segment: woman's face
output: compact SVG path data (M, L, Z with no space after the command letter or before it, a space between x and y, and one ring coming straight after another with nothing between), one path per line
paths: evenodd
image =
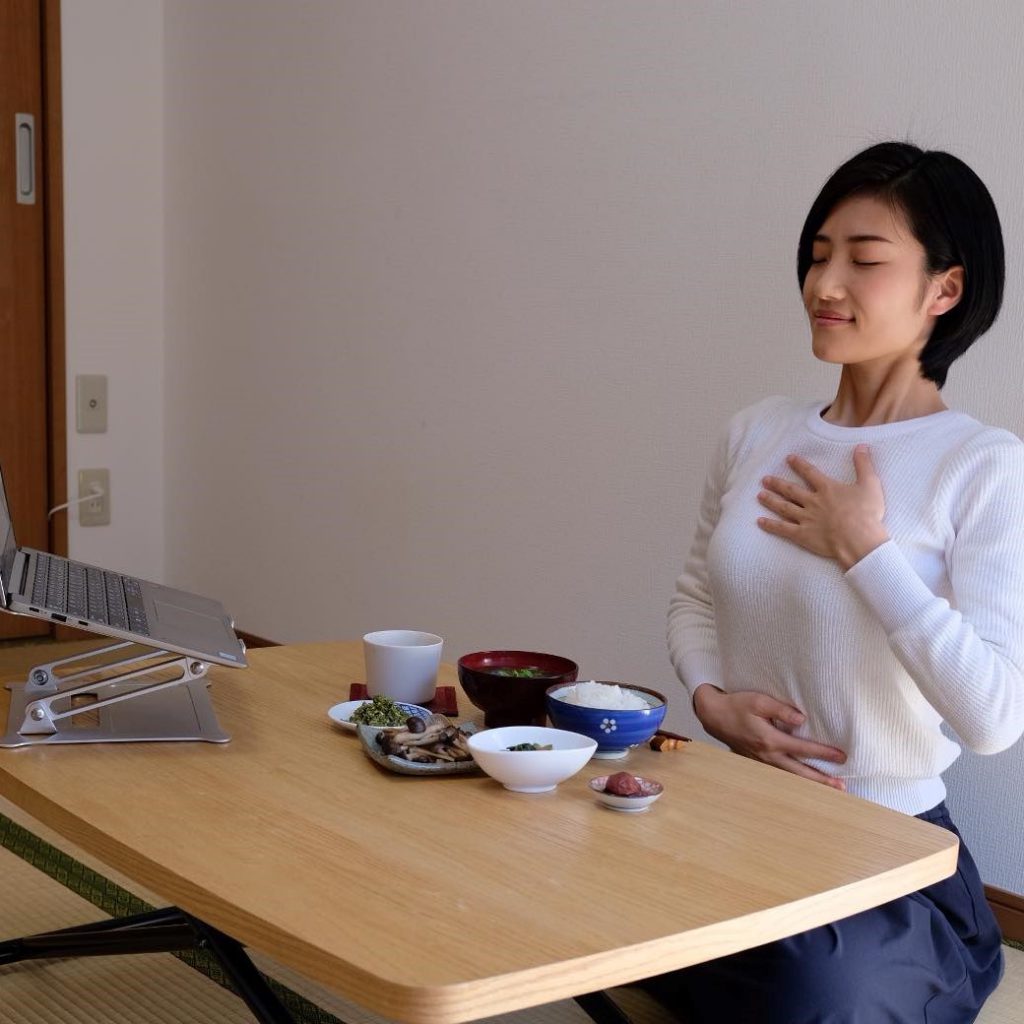
M912 233L901 211L894 210L888 203L872 197L852 197L833 209L813 241L812 262L804 282L803 297L811 324L813 353L823 361L845 365L872 364L885 369L898 361L916 359L931 332L936 315L952 307L958 297L942 299L950 272L932 277L925 272L925 251Z

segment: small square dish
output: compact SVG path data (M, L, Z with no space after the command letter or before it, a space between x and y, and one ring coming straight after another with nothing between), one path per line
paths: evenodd
M481 771L475 760L427 762L414 761L385 752L378 743L379 729L372 727L360 725L357 731L365 753L373 761L382 767L398 774L417 776L433 776L466 774ZM473 723L463 723L457 726L443 716L434 714L424 719L426 730L434 729L439 731L450 728L457 728L466 738L477 730ZM393 730L390 736L396 736Z

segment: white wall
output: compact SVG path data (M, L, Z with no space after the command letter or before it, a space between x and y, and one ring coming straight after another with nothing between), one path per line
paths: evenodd
M1015 328L1021 319L1022 129L1011 102L1023 89L1018 5L1007 0L968 9L952 3L837 3L716 4L525 0L516 3L364 1L164 0L166 384L165 479L167 577L222 597L243 627L284 641L350 637L372 628L405 624L443 633L448 658L493 645L545 649L576 657L585 674L674 689L662 639L665 605L688 542L710 444L728 413L768 392L828 395L833 376L811 360L793 272L796 235L811 199L835 164L872 141L895 136L953 150L973 164L995 193L1009 244L1008 298L1002 321L952 375L950 400L984 419L1024 433L1017 386L1024 363ZM989 882L1024 893L1022 748L990 759L965 759L949 778L954 808ZM695 728L676 690L675 725ZM140 68L145 94L160 76Z
M163 337L163 12L160 0L65 0L62 6L64 165L69 498L77 495L77 472L83 468L109 467L111 474L111 526L81 528L75 510L69 513L69 547L74 557L153 578L164 574L163 386L162 381ZM79 373L108 375L108 433L79 435L75 430L74 380Z

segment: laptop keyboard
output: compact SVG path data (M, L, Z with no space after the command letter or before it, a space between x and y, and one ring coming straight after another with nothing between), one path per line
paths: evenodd
M52 612L83 620L88 620L149 637L150 632L142 598L140 582L136 579L42 553L37 553L32 595L32 604Z

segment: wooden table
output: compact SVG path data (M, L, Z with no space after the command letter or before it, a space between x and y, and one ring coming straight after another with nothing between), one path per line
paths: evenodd
M450 1024L594 991L738 951L861 911L944 878L955 870L957 842L944 830L697 742L669 754L635 749L625 762L595 761L551 794L510 794L487 777L412 778L386 773L364 757L358 739L329 723L326 708L348 698L349 683L363 678L361 644L341 643L253 650L249 671L211 670L213 700L221 723L234 738L226 745L152 743L0 751L0 792L29 813L178 907L387 1017L422 1024ZM646 814L620 814L598 806L586 787L589 778L621 766L663 781L666 793ZM454 667L442 666L441 683L455 683ZM478 714L460 693L462 719Z

